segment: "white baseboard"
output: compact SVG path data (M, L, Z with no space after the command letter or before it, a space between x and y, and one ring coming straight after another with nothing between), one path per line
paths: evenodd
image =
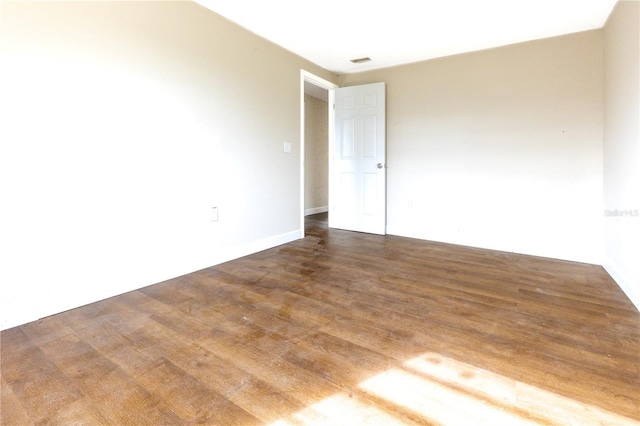
M322 206L324 207L319 207L307 209L305 209L304 214L306 216L321 213L328 212L328 206Z
M532 253L518 252L501 248L481 246L462 243L458 241L446 241L433 238L428 241L433 241L466 246L514 253L532 256L542 257L597 265L601 265L640 312L640 288L632 284L638 282L629 272L625 273L615 266L615 263L609 259L605 259L603 263L600 258L578 259L545 255L540 253ZM387 227L387 234L397 236L422 239L413 235L405 229L401 227L392 227Z
M300 230L290 232L277 235L259 240L249 242L224 248L224 254L219 256L211 266L243 257L281 245L303 238Z
M134 275L125 275L118 281L123 282L117 289L108 289L103 285L94 291L71 297L58 298L50 301L44 306L38 305L29 305L24 301L25 306L30 306L26 309L18 305L12 310L0 305L0 331L17 326L68 310L99 301L176 277L265 250L297 240L303 237L301 229L242 244L227 246L207 252L197 254L197 259L190 257L186 260L169 268L164 268L160 271L140 272Z
M606 262L602 265L605 270L612 278L640 312L640 294L637 294L635 290L631 284L631 280L626 279L625 275L613 265L613 262L609 261L604 261Z

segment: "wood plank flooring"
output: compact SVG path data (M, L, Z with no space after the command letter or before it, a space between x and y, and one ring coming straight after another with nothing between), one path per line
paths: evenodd
M582 424L640 425L640 314L601 267L395 237L385 237L326 229L326 214L309 217L305 239L1 332L1 391L0 422L4 425L49 424L210 424L223 425L292 424L444 424L451 425Z

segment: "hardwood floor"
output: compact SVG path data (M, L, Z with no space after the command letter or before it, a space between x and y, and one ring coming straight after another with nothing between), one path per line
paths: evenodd
M1 391L0 420L2 424L270 424L451 424L455 425L578 424L640 424L640 314L601 267L388 236L384 237L326 229L326 215L310 216L305 239L1 332Z

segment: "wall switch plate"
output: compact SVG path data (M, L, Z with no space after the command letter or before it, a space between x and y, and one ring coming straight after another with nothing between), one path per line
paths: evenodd
M219 220L218 209L217 207L212 207L211 216L211 222L216 222Z
M292 151L292 146L290 142L286 142L285 140L284 145L284 153L290 154Z

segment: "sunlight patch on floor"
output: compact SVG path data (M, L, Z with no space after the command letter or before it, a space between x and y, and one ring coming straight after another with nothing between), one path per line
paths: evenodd
M619 425L640 425L640 422L514 380L434 353L427 353L407 361L404 365L407 369L390 369L361 383L359 387L366 392L408 409L424 417L447 425L470 424L512 425L533 424L584 425L588 424Z
M593 425L640 426L640 422L512 379L435 353L425 353L406 362L398 367L389 369L360 383L358 395L338 393L309 406L285 419L274 422L270 426L301 425L403 425L400 418L394 417L394 412L405 412L411 417L419 417L431 423L446 425L490 425L494 426L545 425ZM380 407L376 401L384 401Z
M500 409L485 401L460 391L405 370L393 368L377 375L360 384L360 388L366 392L381 398L430 420L447 425L477 425L481 424L502 425L535 425L535 422L525 419L516 414Z
M404 423L391 415L379 409L368 401L363 402L357 398L343 393L339 393L310 406L291 416L291 418L286 420L279 420L271 424L271 426L287 426L303 424L308 425L324 425L328 426L345 425L361 425L402 426Z

